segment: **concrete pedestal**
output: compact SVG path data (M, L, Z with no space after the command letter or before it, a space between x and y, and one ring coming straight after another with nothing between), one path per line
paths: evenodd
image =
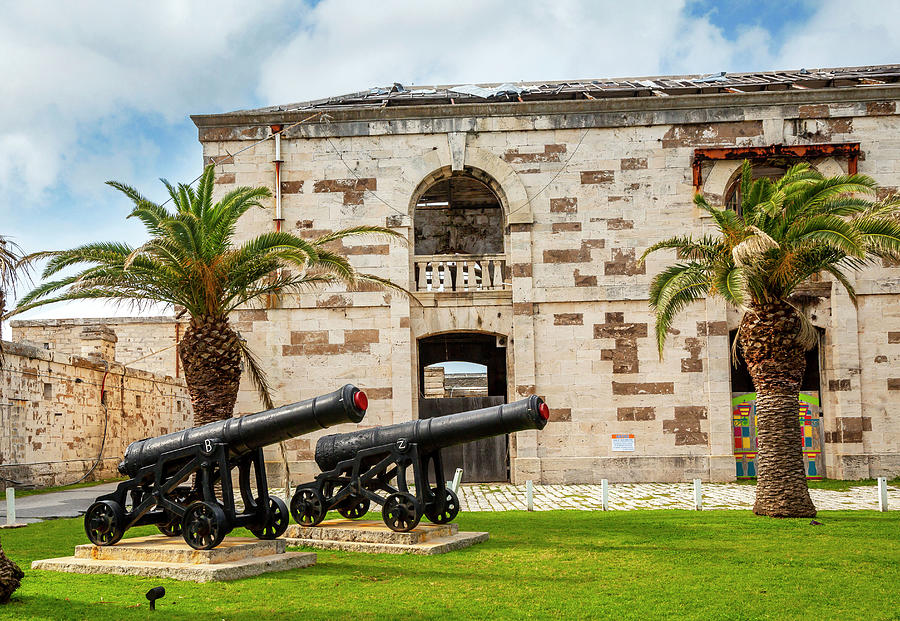
M397 532L390 530L382 521L337 519L323 522L316 527L307 527L295 524L290 525L285 535L288 545L373 553L386 553L439 554L467 547L487 540L490 534L486 532L459 532L457 524L440 524L421 523L410 532Z
M285 540L259 540L254 538L228 537L216 548L209 550L196 550L187 545L182 538L154 535L123 540L112 546L97 546L90 544L76 546L74 556L33 561L31 568L75 573L133 575L151 577L163 577L196 582L223 581L248 577L270 572L312 566L316 561L315 553L286 552Z

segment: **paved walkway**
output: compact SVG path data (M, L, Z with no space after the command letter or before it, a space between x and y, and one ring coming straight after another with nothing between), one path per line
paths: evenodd
M693 485L689 483L643 483L639 484L613 484L609 486L609 510L660 509L693 509ZM97 496L113 491L117 484L109 483L96 486L16 498L17 522L26 523L61 517L76 517L82 514ZM516 486L508 484L467 484L460 488L461 507L463 511L498 511L526 509L526 490L524 485ZM534 490L534 509L539 511L561 509L584 510L602 510L601 485L535 485ZM846 491L809 490L818 510L853 509L878 509L877 486L856 486ZM703 509L751 509L756 488L751 485L723 484L703 484ZM900 510L900 487L888 486L888 502L890 510ZM0 524L6 523L6 502L0 502ZM272 493L284 497L280 489L273 489Z
M609 510L662 509L694 509L693 483L642 483L638 484L610 484L609 493ZM526 491L524 485L496 484L468 484L459 488L462 510L477 511L500 511L513 509L526 510ZM601 485L535 485L534 490L534 509L539 511L556 509L597 510L602 509ZM810 490L812 500L818 510L857 509L878 509L877 486L856 486L846 491ZM752 509L756 486L733 484L707 484L702 485L703 509ZM888 486L888 505L891 510L900 510L900 488Z
M98 485L56 492L52 492L28 496L16 497L16 522L21 523L30 523L46 519L66 517L77 517L83 514L98 496L112 492L116 487L118 483L106 483ZM7 504L4 499L0 504L0 524L6 524Z

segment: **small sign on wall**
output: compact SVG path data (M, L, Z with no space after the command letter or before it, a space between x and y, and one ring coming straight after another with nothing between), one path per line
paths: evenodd
M635 451L635 443L634 434L614 434L611 436L612 442L612 451Z

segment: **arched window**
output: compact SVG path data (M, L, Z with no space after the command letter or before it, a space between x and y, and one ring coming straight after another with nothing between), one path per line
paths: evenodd
M462 174L439 180L425 190L416 203L414 223L414 251L416 255L440 255L463 254L475 255L500 254L504 253L503 226L503 213L499 199L486 183L468 174Z
M752 164L752 177L754 180L762 178L776 179L784 175L790 165L797 162L771 162L767 161ZM724 203L726 208L736 211L740 216L742 199L741 192L741 168L739 167L733 178L730 182L726 191Z

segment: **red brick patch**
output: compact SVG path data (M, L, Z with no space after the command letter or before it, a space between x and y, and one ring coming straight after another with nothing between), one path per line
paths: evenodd
M605 270L605 275L625 275L629 276L646 274L646 269L645 264L636 260L636 253L634 248L623 249L619 248L612 248L612 260L605 262L604 266Z
M513 164L528 163L561 162L561 155L566 153L567 149L565 144L550 144L544 146L543 152L537 153L521 153L519 149L514 149L508 150L504 153L503 158L506 162Z
M621 170L631 170L648 169L648 162L647 158L623 158L620 163Z
M579 222L564 222L560 223L552 223L552 233L571 232L580 232L582 229L582 224Z
M583 313L560 313L558 314L554 314L554 325L583 325Z
M571 408L551 408L549 422L571 422Z
M702 321L704 322L697 322L697 336L728 336L727 322L723 321L708 322Z
M215 179L215 184L231 184L235 183L235 173L227 173L217 176Z
M880 102L868 102L866 105L866 112L868 116L889 115L894 114L896 107L895 102L891 101L884 101Z
M576 287L586 287L597 286L597 277L594 275L582 275L578 269L575 269L573 274Z
M512 277L532 277L533 273L533 265L530 263L517 263L511 265Z
M724 146L737 145L739 138L749 138L763 135L762 121L748 121L676 125L670 128L662 138L662 148L668 148L706 146Z
M617 410L617 421L644 421L655 420L655 407L619 407Z
M577 198L565 197L567 198L550 198L550 211L553 213L568 213L572 214L577 213Z
M281 181L281 190L282 194L290 194L301 193L304 181L301 180L297 181Z
M600 170L598 171L582 171L580 175L581 177L581 184L588 185L598 185L613 182L615 175L613 170Z
M630 383L618 382L612 381L613 395L633 395L656 394L674 394L674 386L673 382L644 383Z
M707 443L707 432L700 432L701 426L700 420L707 420L707 408L703 406L675 406L674 420L663 420L663 432L667 434L675 434L675 446L690 445L699 445Z
M608 230L619 230L634 229L633 220L628 220L617 218L612 218L607 221L607 226Z

